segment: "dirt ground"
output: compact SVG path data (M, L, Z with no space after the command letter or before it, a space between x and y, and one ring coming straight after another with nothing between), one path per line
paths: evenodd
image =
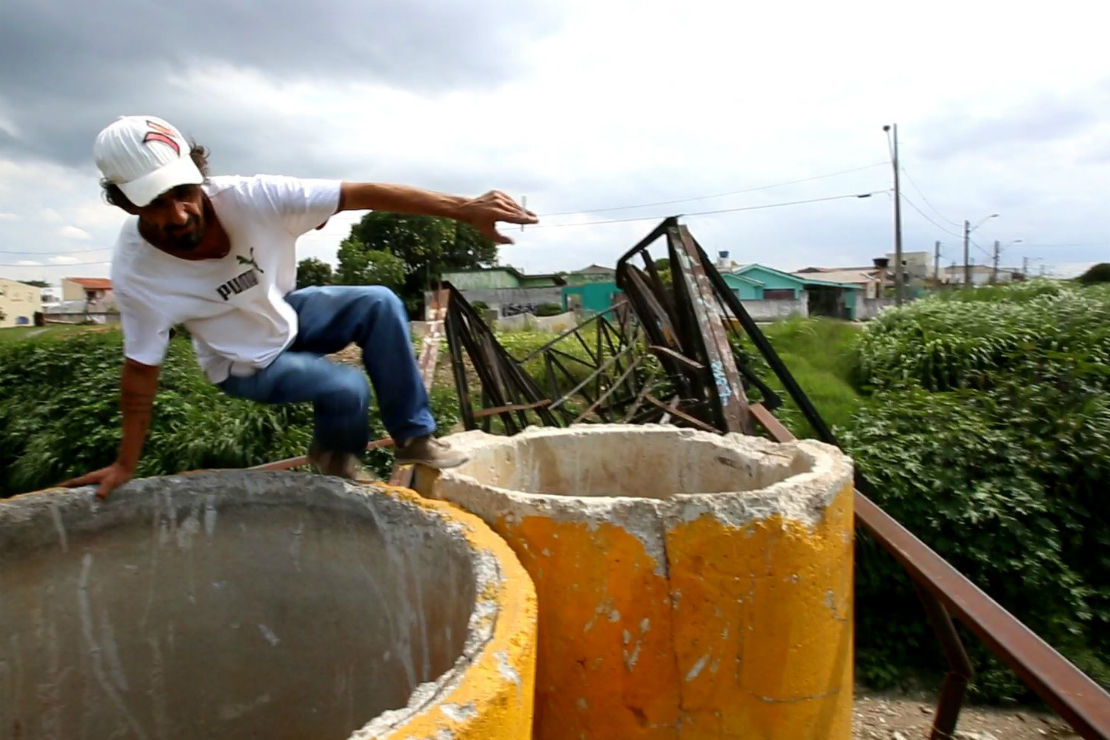
M928 737L932 722L936 698L925 693L877 693L857 688L854 707L853 740L917 740ZM964 705L955 735L958 740L1033 740L1079 738L1066 723L1054 714L1023 708L1002 708Z

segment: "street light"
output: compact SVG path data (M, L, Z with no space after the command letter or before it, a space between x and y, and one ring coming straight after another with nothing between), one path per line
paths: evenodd
M971 227L970 231L974 231L980 227L988 220L992 218L997 218L1000 214L996 213L988 216L984 218L975 226Z
M999 214L995 213L983 218L975 227L971 227L969 221L965 219L964 230L964 285L965 289L969 289L971 285L969 250L970 233L982 226L988 219L999 217Z

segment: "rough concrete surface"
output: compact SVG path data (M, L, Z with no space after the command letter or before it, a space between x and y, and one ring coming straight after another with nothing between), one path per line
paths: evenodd
M402 491L349 485L337 479L299 474L230 471L135 481L100 503L89 489L44 491L0 503L0 737L35 738L108 737L437 738L498 737L483 732L489 722L524 729L531 716L531 697L522 695L522 684L530 685L534 620L530 583L509 550L477 519ZM498 666L507 660L515 676L506 677Z
M850 461L836 449L807 440L784 445L741 435L722 436L661 426L591 425L566 429L534 429L508 439L471 432L451 437L451 443L470 452L472 461L454 470L418 475L416 489L479 515L510 543L536 584L540 609L535 737L542 740L561 738L849 738L851 723L852 679L852 470Z

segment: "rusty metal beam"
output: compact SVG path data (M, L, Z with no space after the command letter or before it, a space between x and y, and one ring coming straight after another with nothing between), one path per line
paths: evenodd
M671 404L666 404L649 393L645 396L645 400L663 410L668 414L673 415L694 426L705 431L719 433L719 430L697 418L678 410L677 397L673 400Z
M698 249L686 227L677 225L667 228L671 249L676 252L679 271L692 311L697 332L697 338L706 357L716 392L712 397L725 425L724 431L750 434L753 430L746 396L742 386L731 346L717 306L716 297ZM672 265L677 261L672 257Z
M432 304L426 313L428 319L425 333L422 339L421 351L418 360L418 368L424 382L425 390L430 392L434 380L439 353L443 338L447 306L449 299L449 291L438 289L432 294Z
M950 614L943 604L921 584L915 581L913 585L925 610L929 621L940 643L950 668L942 685L930 734L930 740L946 740L953 737L967 688L974 675L974 670L969 657L956 630Z
M855 497L856 518L906 570L910 577L938 600L981 640L1029 686L1085 739L1110 740L1110 695L1103 689L864 495L857 490Z
M484 409L474 412L474 416L477 418L496 415L506 412L523 411L534 410L534 409L547 407L551 405L550 399L544 399L536 402L521 404L515 404L501 407L497 407Z
M307 456L300 456L249 467L250 470L273 471L287 470L295 467L299 467L308 464ZM394 446L394 441L390 438L383 438L369 443L366 448L368 451L373 449L386 448Z

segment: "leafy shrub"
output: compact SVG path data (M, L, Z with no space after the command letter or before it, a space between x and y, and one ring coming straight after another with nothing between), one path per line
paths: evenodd
M871 325L860 342L860 376L876 391L842 438L857 464L873 484L876 502L1024 622L1104 685L1110 685L1110 530L1110 501L1103 493L1110 476L1110 364L1110 293L1059 286L1024 285L990 291L979 300L927 299L885 314ZM937 651L917 601L898 565L863 537L858 552L857 592L860 671L863 679L890 678L889 665L927 664ZM981 671L974 688L988 699L1014 697L1025 691L974 639L968 643Z
M116 457L120 436L118 393L122 351L121 334L115 331L79 334L67 339L40 339L0 344L0 497L38 489L110 464ZM265 405L226 396L202 375L188 342L177 338L171 342L155 403L155 413L137 476L161 475L202 468L240 468L304 454L312 435L312 409L309 404ZM437 391L432 394L432 409L442 430L449 430L458 420L453 397ZM387 474L393 458L389 450L368 452L368 463L381 474ZM374 435L385 436L375 410L370 416Z
M899 310L884 312L870 325L860 345L860 380L865 384L886 387L919 386L931 391L965 388L987 389L999 379L1015 372L1032 380L1058 380L1061 373L1104 378L1110 374L1110 301L1104 292L1057 288L1051 293L1023 287L1008 289L1018 299L1013 302L933 299L921 300Z
M550 304L542 304L536 307L535 315L538 317L544 317L557 316L563 314L563 310L560 304L548 303Z
M1110 283L1110 263L1099 263L1091 267L1082 275L1077 278L1079 282L1085 285L1103 283Z

